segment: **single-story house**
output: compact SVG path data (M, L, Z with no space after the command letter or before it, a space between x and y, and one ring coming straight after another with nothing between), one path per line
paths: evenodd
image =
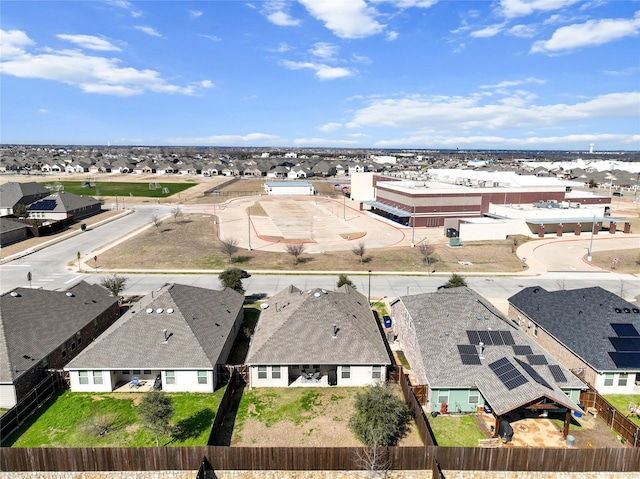
M252 338L246 361L249 371L249 387L330 386L362 386L385 380L387 368L391 363L384 341L379 323L374 316L366 297L346 284L335 291L317 289L301 290L291 285L262 304L262 311Z
M98 200L90 196L78 195L61 191L52 194L31 204L28 208L30 217L37 219L50 220L63 220L70 216L77 220L97 214L101 212L102 205Z
M13 406L30 392L48 374L47 369L60 369L83 350L97 337L117 320L120 314L118 299L111 296L103 287L82 281L66 291L53 291L38 289L18 288L0 297L0 407L9 408Z
M69 371L72 391L107 392L112 391L136 378L140 381L153 384L159 376L163 390L173 392L213 392L218 382L217 365L224 365L237 334L242 325L244 314L243 308L244 296L229 288L220 291L178 284L170 284L145 296L87 349L64 368Z
M0 246L4 246L27 239L29 235L29 229L27 225L21 222L9 219L10 218L0 218Z
M568 368L602 394L636 394L640 392L640 365L640 306L627 302L622 298L600 287L556 291L550 292L539 286L526 288L509 298L508 316L527 335L556 357Z
M411 366L412 386L426 386L426 406L430 412L475 412L482 407L489 406L496 417L496 435L500 418L512 412L526 412L550 410L561 410L570 420L570 411L578 409L580 391L587 386L525 335L487 301L468 287L442 289L434 293L403 296L390 303L394 331L400 346Z
M8 182L0 185L0 216L8 216L13 214L13 209L18 203L26 206L36 201L49 195L50 191L36 182Z

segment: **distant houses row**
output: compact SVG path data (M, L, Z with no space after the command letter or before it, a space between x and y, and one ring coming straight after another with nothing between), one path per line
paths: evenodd
M402 296L390 302L392 323L383 327L372 311L366 297L347 285L332 291L314 288L305 291L291 285L263 302L244 365L249 387L309 387L362 386L385 380L395 361L390 348L402 350L410 364L412 385L425 388L424 404L430 412L474 412L480 408L490 408L497 417L523 410L579 410L579 394L589 384L603 393L633 394L640 379L640 310L634 305L600 288L550 292L538 287L526 288L511 298L508 318L470 288L452 288L426 294ZM214 392L237 336L243 332L243 296L230 289L218 291L172 283L146 296L120 317L117 301L102 288L81 282L66 292L19 288L1 297L0 386L0 407L11 407L51 370L65 370L72 391L101 392L143 387L174 391Z

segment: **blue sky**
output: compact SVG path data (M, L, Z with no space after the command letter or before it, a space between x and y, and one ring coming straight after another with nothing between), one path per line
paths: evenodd
M586 151L592 142L597 150L640 150L640 0L513 0L477 1L409 0L126 1L122 0L49 1L3 0L1 8L0 122L2 143L57 144L325 147L356 148L564 149Z

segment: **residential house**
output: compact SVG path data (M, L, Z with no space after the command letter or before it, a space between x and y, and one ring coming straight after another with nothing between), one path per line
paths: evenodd
M412 385L426 387L426 408L432 412L475 412L479 408L489 407L496 416L497 425L502 417L513 412L522 413L547 410L561 410L569 414L571 410L578 410L579 393L586 386L516 327L487 301L468 287L441 289L434 293L403 296L391 303L393 326L399 345L411 366Z
M13 214L13 209L18 203L26 206L42 198L46 197L50 194L49 190L45 188L37 182L8 182L0 185L0 216L8 216Z
M43 220L63 220L71 216L75 220L91 216L101 212L101 203L95 198L88 196L74 194L61 191L52 194L31 204L28 208L30 217Z
M234 341L242 325L244 296L229 288L220 291L178 284L170 284L157 291L147 295L128 311L92 345L64 368L70 372L71 390L76 391L111 391L137 377L140 381L149 381L152 385L159 376L163 390L174 392L213 392L218 381L217 366L225 364Z
M249 371L249 387L362 386L385 380L387 367L391 364L378 322L372 312L366 297L346 284L335 291L317 289L301 290L292 285L278 293L262 304L262 311L252 338L246 361Z
M560 360L566 367L603 394L639 394L640 390L636 385L640 385L640 307L600 287L556 291L550 292L539 286L526 288L509 298L509 318L523 330L527 335Z
M0 246L4 247L4 246L27 239L29 234L27 225L19 221L12 220L8 218L0 218Z
M105 330L115 322L120 314L117 298L112 297L103 287L82 281L67 291L52 291L40 289L19 288L0 296L0 408L10 408L28 394L47 374L47 369L62 369L65 364L77 355Z

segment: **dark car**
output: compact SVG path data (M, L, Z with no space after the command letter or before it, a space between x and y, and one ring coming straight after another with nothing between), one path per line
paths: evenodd
M250 275L246 270L241 270L240 274L242 279L248 278L251 277L251 273Z

